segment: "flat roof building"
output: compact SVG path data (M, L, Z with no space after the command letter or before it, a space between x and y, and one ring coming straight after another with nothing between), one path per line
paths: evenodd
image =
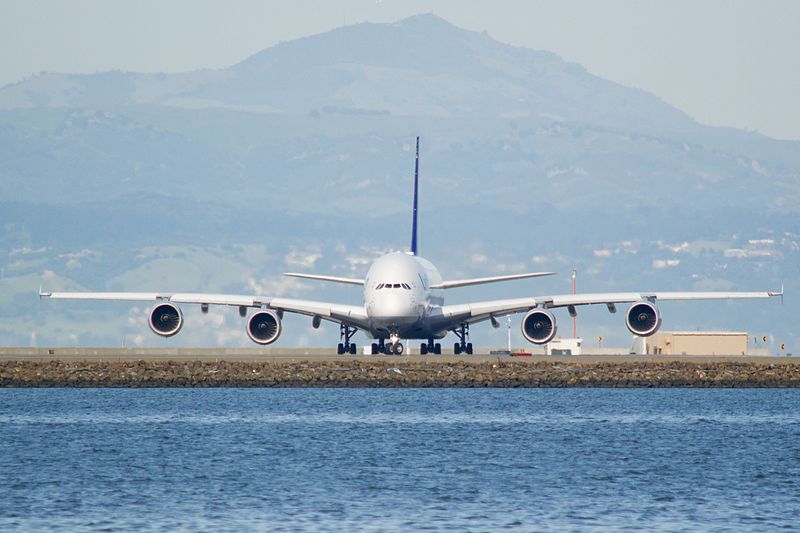
M581 355L582 351L582 343L583 339L579 338L556 338L545 345L545 355Z
M747 332L672 332L658 332L647 339L647 353L654 355L748 355L748 348L749 336Z

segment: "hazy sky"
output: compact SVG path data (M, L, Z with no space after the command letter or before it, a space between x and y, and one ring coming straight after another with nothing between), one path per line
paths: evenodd
M660 2L641 0L499 0L479 2L449 0L227 1L197 0L0 0L0 86L41 71L92 72L112 69L169 72L226 66L275 43L363 21L394 21L413 14L432 12L463 28L487 32L497 40L531 48L549 50L605 78L654 93L704 123L753 129L778 139L800 139L800 0L673 0Z

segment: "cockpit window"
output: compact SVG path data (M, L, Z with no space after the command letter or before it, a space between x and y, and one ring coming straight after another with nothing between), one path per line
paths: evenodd
M395 283L394 286L394 288L401 288L400 284L399 283Z
M381 289L385 286L383 285L385 284L381 283L376 286L376 290Z
M403 282L402 287L405 289L410 290L410 286L408 284L404 283Z

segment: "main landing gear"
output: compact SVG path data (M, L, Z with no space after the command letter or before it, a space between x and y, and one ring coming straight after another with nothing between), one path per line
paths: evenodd
M342 341L337 346L337 354L341 355L347 353L352 355L356 355L357 351L355 343L350 342L352 337L358 330L356 327L351 327L347 324L342 323L340 326L340 338Z
M462 323L458 329L454 329L453 332L459 339L460 342L454 344L454 354L458 355L462 353L469 355L473 355L473 346L471 342L467 342L469 335L469 323Z
M420 354L425 355L429 353L439 355L441 354L441 343L434 343L434 338L429 338L427 343L421 344L420 349Z
M385 340L381 338L378 343L372 343L371 348L371 353L372 355L376 355L381 353L385 353L385 349L386 349L384 341Z

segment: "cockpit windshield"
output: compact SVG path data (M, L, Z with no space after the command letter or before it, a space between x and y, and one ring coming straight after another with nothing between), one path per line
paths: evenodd
M375 288L376 290L385 289L390 289L394 288L397 289L403 288L401 289L411 290L410 284L406 283L379 283Z

